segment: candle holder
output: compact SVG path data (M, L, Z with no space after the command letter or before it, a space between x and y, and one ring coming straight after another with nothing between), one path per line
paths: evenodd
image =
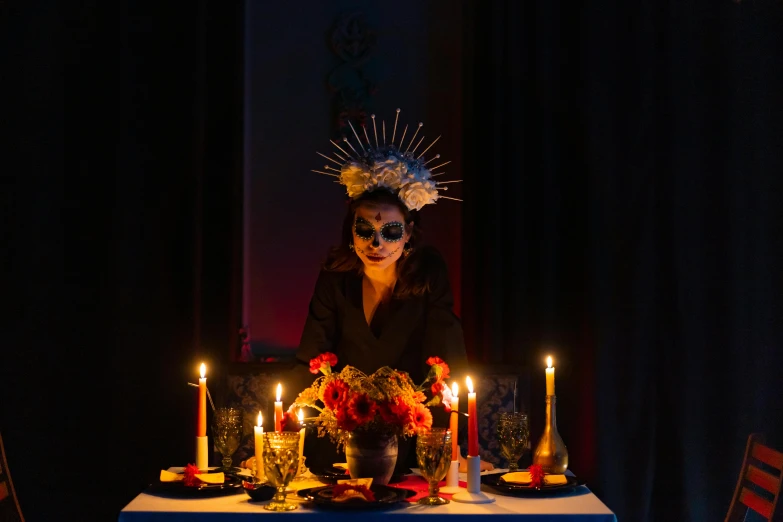
M568 453L565 445L557 430L556 419L556 395L546 395L546 418L544 431L539 441L533 454L532 461L533 464L540 465L545 474L564 474L568 467Z
M201 437L197 436L196 439L196 465L199 470L207 470L209 466L208 459L209 452L208 449L208 437L206 436Z
M446 486L441 488L440 487L440 492L448 494L453 494L465 491L465 489L459 486L459 460L452 460L446 476Z
M452 500L456 502L478 504L491 503L495 501L495 498L480 491L481 484L480 475L480 456L467 456L467 462L468 471L467 476L467 489L453 495Z

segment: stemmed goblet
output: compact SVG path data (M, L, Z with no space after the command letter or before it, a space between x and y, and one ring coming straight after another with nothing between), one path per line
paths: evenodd
M299 465L299 442L300 436L298 432L269 432L264 434L264 446L263 463L265 474L269 483L277 489L272 501L263 508L272 511L289 511L297 509L296 504L286 502L286 489L291 480L296 476Z
M519 412L502 412L499 419L497 429L498 440L502 456L508 461L508 466L509 472L514 472L519 469L518 462L524 453L528 446L529 440L529 433L528 418L527 414Z
M420 499L417 504L428 505L439 505L448 504L449 500L438 496L439 482L444 478L452 459L451 429L433 427L431 431L419 433L417 438L416 449L417 462L422 475L429 483L429 496Z
M213 439L215 447L222 456L222 466L215 470L225 472L238 471L238 468L232 467L232 456L239 446L241 441L243 420L243 413L241 409L230 407L220 407L215 410L212 429L213 435Z

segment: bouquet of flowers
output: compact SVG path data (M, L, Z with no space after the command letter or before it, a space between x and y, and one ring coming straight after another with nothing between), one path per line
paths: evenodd
M311 386L299 394L291 408L308 407L316 409L319 413L314 420L320 437L327 435L342 449L352 432L362 431L380 435L412 436L422 430L429 431L432 426L432 415L428 407L442 405L450 412L451 393L444 382L449 376L449 366L438 357L430 357L427 361L430 369L423 383L416 385L407 373L387 367L382 367L369 376L351 366L345 366L338 374L331 370L338 362L335 354L326 352L310 361L310 371L314 374L322 373ZM428 400L427 390L431 396Z

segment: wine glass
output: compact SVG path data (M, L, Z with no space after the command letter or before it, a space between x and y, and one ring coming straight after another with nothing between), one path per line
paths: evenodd
M419 468L422 475L429 483L429 496L420 499L417 504L428 505L439 505L448 504L449 500L438 496L439 483L445 476L452 459L451 429L442 428L433 428L428 432L423 432L418 435L416 446L416 455Z
M264 434L264 444L263 463L266 476L269 483L277 489L272 501L263 508L272 511L289 511L297 509L296 504L286 502L286 489L291 480L296 476L299 465L299 444L300 434L296 432L269 432Z
M232 466L232 456L239 446L241 441L243 420L243 413L241 409L230 407L220 407L215 410L212 429L214 445L217 450L222 456L222 466L215 470L224 472L239 471Z
M527 414L519 412L502 412L499 419L497 429L498 440L503 457L508 461L508 466L509 472L514 472L519 469L518 462L528 445L529 441L529 433L528 418Z

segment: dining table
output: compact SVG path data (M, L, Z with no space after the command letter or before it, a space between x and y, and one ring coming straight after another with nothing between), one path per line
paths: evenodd
M411 498L382 509L358 509L355 505L348 509L326 508L299 496L296 492L327 485L314 476L291 481L286 500L298 503L298 509L286 512L274 512L263 509L265 501L254 501L241 487L230 494L200 498L196 495L189 498L158 492L152 486L135 497L119 513L118 522L234 522L255 519L273 520L294 519L300 522L312 521L337 522L370 519L392 522L406 522L412 517L426 517L426 522L454 521L469 522L480 522L493 517L530 522L556 521L561 522L617 522L616 516L586 485L580 483L562 492L537 495L516 496L497 490L484 483L480 489L494 501L482 504L472 504L453 501L441 506L427 506L416 503L416 499L426 496L427 484L415 468L398 487L412 490ZM179 473L184 468L171 466L168 471ZM506 473L503 468L481 474ZM460 486L465 486L465 474L460 474ZM448 499L451 495L440 495Z

